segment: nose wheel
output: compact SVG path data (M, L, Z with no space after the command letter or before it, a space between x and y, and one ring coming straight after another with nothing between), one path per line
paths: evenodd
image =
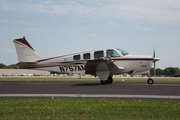
M154 82L154 80L150 78L147 80L148 85L149 84L153 84Z

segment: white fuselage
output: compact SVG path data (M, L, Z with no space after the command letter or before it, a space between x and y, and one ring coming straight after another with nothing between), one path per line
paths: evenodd
M45 70L57 72L62 73L70 73L81 74L85 74L85 70L87 61L97 59L96 57L95 59L95 52L99 51L103 51L103 56L100 57L108 57L107 54L107 50L112 50L116 51L119 55L119 57L112 57L110 58L117 66L125 68L123 70L115 71L115 72L111 74L131 73L129 72L136 73L142 72L150 70L153 62L152 63L152 58L151 56L147 56L129 55L124 55L119 51L115 49L103 49L105 50L90 51L74 54L66 55L62 56L50 57L42 59L36 61L38 64L36 66L32 66L31 68L41 70ZM86 58L83 56L88 55L89 55L90 58Z

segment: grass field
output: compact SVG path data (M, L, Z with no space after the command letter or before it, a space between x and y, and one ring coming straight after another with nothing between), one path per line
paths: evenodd
M150 101L152 102L142 101L121 101L99 100L55 100L35 99L31 99L27 100L0 100L0 118L1 120L12 119L19 119L17 120L25 119L29 120L30 119L51 119L74 120L82 120L84 119L89 120L93 119L100 120L117 120L121 119L130 120L165 120L169 119L178 120L180 119L180 103L178 102L158 102Z
M99 84L100 80L96 77L97 78L93 77L83 77L80 79L81 78L71 77L0 77L0 82L98 82ZM115 78L117 77L113 78L113 81L116 83L147 83L147 79L149 79L145 77L141 78L132 77L120 78ZM180 84L180 78L169 78L163 77L165 78L153 78L155 84L156 83L161 83L176 84Z
M20 100L14 99L16 100L0 100L0 120L21 120L28 119L26 120L33 119L40 119L44 120L49 119L75 120L84 120L82 119L89 120L93 119L100 120L120 120L118 119L127 120L158 120L180 120L180 102L173 102L139 101L131 101L109 100L75 100L45 99L36 99ZM99 78L84 78L78 79L80 78L62 77L0 77L0 82L99 82ZM148 78L114 78L114 83L146 83ZM180 84L180 78L154 78L155 83L159 83Z

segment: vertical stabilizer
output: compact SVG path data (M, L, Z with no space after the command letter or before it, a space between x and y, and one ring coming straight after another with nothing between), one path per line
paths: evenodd
M25 38L24 36L23 38L21 38L13 40L14 43L16 48L18 58L19 62L34 62L39 59L41 58L35 51Z

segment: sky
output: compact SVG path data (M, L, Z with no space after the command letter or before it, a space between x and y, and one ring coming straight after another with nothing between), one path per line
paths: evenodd
M159 68L163 69L167 67L180 67L180 0L0 0L0 63L8 65L18 63L18 60L15 47L13 43L13 39L22 38L24 35L28 41L38 54L42 56L51 56L62 55L100 49L113 48L121 48L133 55L153 55L153 48L155 48L156 53L156 57L160 58L156 65Z

